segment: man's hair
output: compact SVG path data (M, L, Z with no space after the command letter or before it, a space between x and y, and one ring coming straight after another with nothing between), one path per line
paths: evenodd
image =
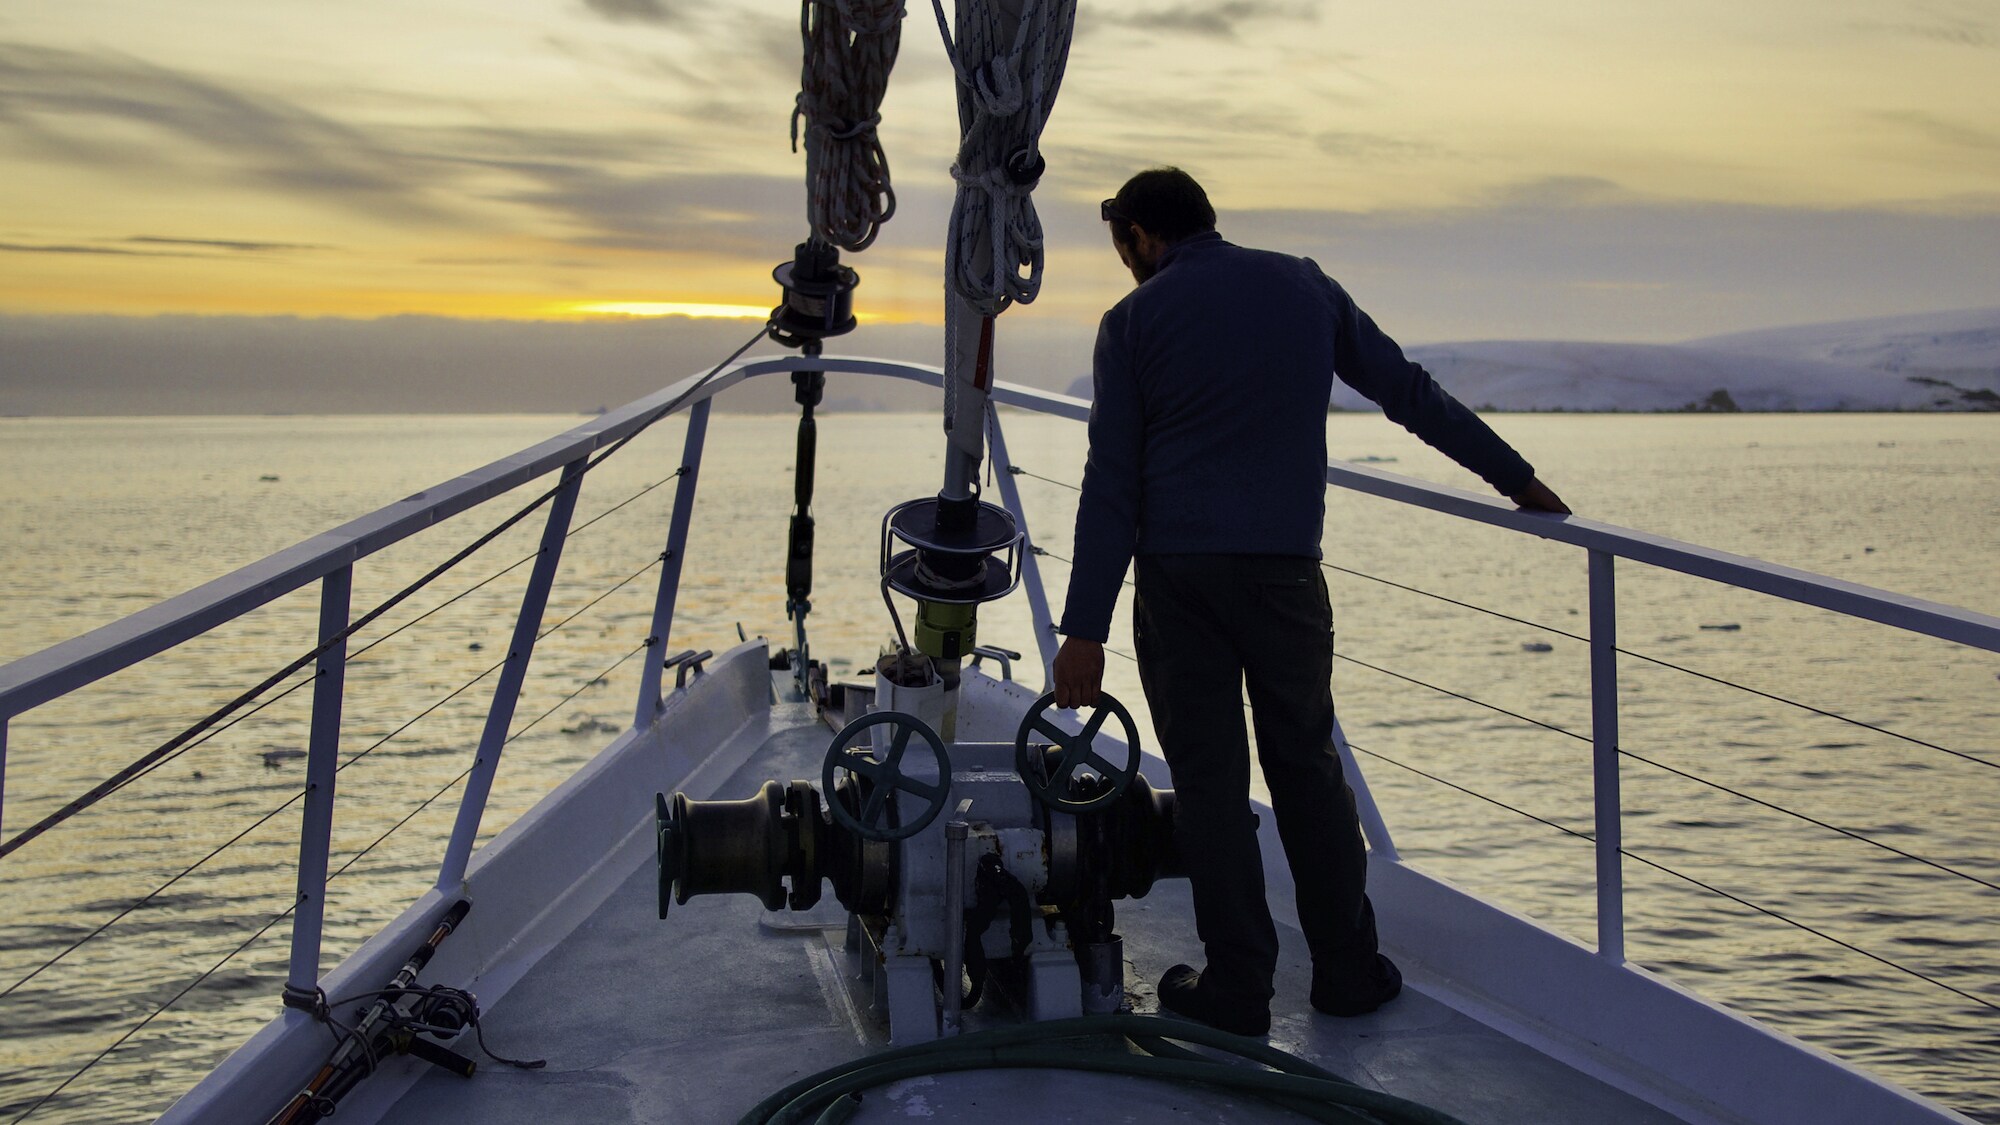
M1112 201L1114 232L1127 242L1131 237L1131 226L1135 225L1171 244L1196 234L1215 230L1216 214L1203 188L1187 173L1175 167L1160 167L1139 172L1126 182Z

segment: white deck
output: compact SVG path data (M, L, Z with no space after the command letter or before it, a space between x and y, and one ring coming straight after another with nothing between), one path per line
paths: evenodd
M478 1075L461 1080L407 1057L390 1058L339 1105L343 1121L729 1122L789 1082L881 1048L886 1033L844 948L844 920L829 896L813 914L769 913L747 896L700 897L658 921L652 823L654 790L685 790L693 799L741 798L769 779L813 778L832 733L802 704L772 700L789 682L768 672L765 645L753 641L711 661L708 672L671 695L656 724L627 733L476 855L461 892L475 908L420 979L468 987L484 1000L488 1043L503 1055L547 1058L547 1069L520 1072L482 1059ZM1312 1013L1305 1003L1310 969L1289 901L1290 878L1268 815L1262 830L1274 915L1284 938L1271 1042L1356 1083L1432 1105L1477 1125L1578 1122L1641 1125L1876 1125L1968 1121L1847 1065L1378 854L1370 878L1387 950L1403 965L1410 989L1380 1013L1346 1021ZM1293 1115L1206 1090L1094 1075L1001 1071L912 1080L869 1097L858 1120L929 1116L941 1121L1296 1120ZM174 1106L162 1123L263 1119L294 1094L327 1056L329 1029L288 1010ZM1173 962L1199 960L1184 883L1163 880L1146 899L1118 907L1133 1008L1155 1010L1150 984ZM322 981L334 997L379 987L458 896L431 891ZM969 673L958 716L961 736L987 742L1013 730L1033 692ZM967 1014L971 1029L1015 1018L984 1005ZM1148 755L1150 779L1167 782L1163 765ZM463 1035L454 1048L478 1054Z
M523 976L486 1016L487 1041L502 1054L548 1058L547 1069L524 1072L486 1061L469 1081L431 1070L381 1120L412 1125L443 1120L544 1125L552 1121L731 1122L769 1093L798 1078L886 1045L886 1027L868 1011L869 993L844 947L844 917L829 897L810 914L768 913L750 896L700 897L657 920L655 867L647 858L607 901ZM1298 931L1286 927L1271 1042L1360 1084L1424 1102L1474 1123L1667 1125L1678 1120L1548 1058L1425 996L1422 981L1376 1015L1342 1020L1314 1013L1304 1004L1311 970ZM867 1095L857 1122L889 1120L1087 1122L1181 1120L1247 1122L1299 1120L1288 1112L1214 1091L1137 1079L1049 1072L992 1071L906 1081ZM1156 1010L1151 983L1175 961L1198 961L1185 882L1163 880L1145 900L1119 904L1119 928L1126 941L1129 997L1138 1011ZM718 798L744 797L765 780L815 776L831 732L800 706L780 704L770 739L719 788ZM1016 1018L988 1002L967 1015L973 1028Z

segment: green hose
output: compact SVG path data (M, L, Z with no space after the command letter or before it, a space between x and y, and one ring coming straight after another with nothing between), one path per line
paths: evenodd
M967 1070L1018 1068L1068 1069L1191 1082L1258 1096L1315 1121L1380 1125L1464 1125L1452 1116L1411 1101L1361 1087L1258 1040L1233 1035L1197 1024L1154 1016L1105 1015L1002 1027L866 1056L797 1081L766 1098L741 1118L738 1125L839 1125L858 1111L861 1091L911 1077ZM1216 1048L1271 1069L1260 1069L1222 1062L1179 1046L1169 1040ZM1055 1041L1092 1036L1111 1040L1093 1050ZM1133 1054L1132 1044L1147 1053Z

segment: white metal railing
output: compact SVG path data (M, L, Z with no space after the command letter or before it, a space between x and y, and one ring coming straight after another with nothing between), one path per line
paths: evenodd
M941 386L942 369L923 365L821 355L750 361L682 381L518 453L378 510L141 612L0 668L0 813L4 813L7 730L12 718L190 640L313 582L321 585L318 666L311 726L288 997L310 996L316 983L341 713L354 564L427 528L561 470L510 650L438 875L438 886L452 889L462 880L556 571L590 455L628 438L668 413L688 410L680 489L674 502L634 720L644 726L656 715L711 400L741 380L775 373L817 371L899 378ZM1598 955L1615 963L1624 959L1619 790L1615 560L1623 558L1993 652L2000 652L2000 619L1578 517L1522 512L1504 501L1350 464L1329 464L1325 481L1334 486L1578 547L1587 555L1598 896ZM1079 421L1089 418L1090 403L1070 396L996 382L992 402ZM1040 661L1047 674L1057 646L1050 609L1029 538L1022 560ZM997 414L989 413L991 447L1002 501L1025 535L1028 529ZM1388 835L1350 756L1346 755L1372 841L1389 851Z

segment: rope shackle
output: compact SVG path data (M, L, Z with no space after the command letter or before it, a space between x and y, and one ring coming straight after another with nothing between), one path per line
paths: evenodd
M1016 150L1009 155L1004 165L1005 174L1013 184L1032 190L1048 167L1045 157L1024 147Z
M838 248L813 239L798 244L793 262L781 263L772 273L783 291L783 301L773 310L769 331L771 338L786 347L799 347L853 330L858 322L852 311L852 292L858 284L858 276L853 269L840 265Z

